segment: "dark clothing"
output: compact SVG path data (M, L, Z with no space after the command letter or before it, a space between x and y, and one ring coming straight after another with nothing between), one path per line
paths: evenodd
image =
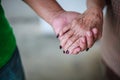
M107 69L107 73L111 73L108 75L113 75L113 76L115 75L120 77L120 0L106 0L107 2L107 11L106 16L104 21L103 32L103 36L101 40L102 42L102 48L101 46L102 51L102 55L103 59L105 62L109 69ZM112 80L119 80L117 79L109 79ZM120 80L120 78L118 79Z
M4 11L1 4L1 0L0 1L0 68L2 68L10 59L13 54L14 51L16 47L16 42L14 34L12 29L7 19L6 18Z
M16 48L14 52L14 54L8 63L1 68L0 71L0 80L25 80L24 74L21 62L19 52L17 48Z

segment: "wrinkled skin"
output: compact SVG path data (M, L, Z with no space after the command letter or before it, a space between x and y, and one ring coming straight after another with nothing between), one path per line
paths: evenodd
M83 51L87 49L87 48L91 48L97 39L98 40L102 35L102 29L103 19L103 15L102 10L101 10L97 8L90 8L88 9L82 14L74 12L65 12L57 17L58 18L54 19L53 24L54 22L53 26L55 27L54 31L55 29L56 34L59 34L59 37L60 43L64 51L68 54L77 54L81 51Z

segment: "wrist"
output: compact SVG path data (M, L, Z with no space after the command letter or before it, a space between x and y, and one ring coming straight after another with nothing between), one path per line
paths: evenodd
M87 9L92 8L96 8L100 10L104 10L103 9L105 5L105 1L103 0L98 1L100 0L87 0Z
M59 10L53 13L53 15L52 15L50 20L49 23L51 25L53 25L54 21L62 14L65 12L62 8L61 10Z
M89 9L88 7L86 11L90 13L94 13L92 14L97 15L99 14L102 18L103 15L103 11L102 8L98 7L89 7Z
M102 13L103 9L104 8L98 7L88 7L87 10L90 10L88 9L92 10L91 9L97 11L101 11Z

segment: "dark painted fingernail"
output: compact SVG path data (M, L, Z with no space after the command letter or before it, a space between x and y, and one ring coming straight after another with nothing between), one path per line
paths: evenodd
M62 46L60 44L59 48L62 49Z
M59 37L59 33L56 37L57 39Z
M88 48L85 50L88 51L90 49Z
M62 52L65 53L65 51Z
M67 49L66 54L69 54L69 51Z

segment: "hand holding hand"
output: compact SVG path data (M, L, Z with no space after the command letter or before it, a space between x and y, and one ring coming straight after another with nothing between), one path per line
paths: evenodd
M75 18L74 19L70 24L65 26L59 33L59 40L60 38L62 48L68 53L71 53L76 54L81 51L83 51L88 48L91 48L97 39L99 39L102 35L102 31L103 17L102 10L101 10L97 8L91 8L87 9L82 15L79 15Z
M62 30L64 29L62 28L66 28L67 24L68 25L75 19L80 15L81 15L81 14L77 12L73 12L69 11L71 12L67 11L63 11L61 12L56 16L55 17L52 22L52 25L55 32L57 36L59 36L59 32Z

